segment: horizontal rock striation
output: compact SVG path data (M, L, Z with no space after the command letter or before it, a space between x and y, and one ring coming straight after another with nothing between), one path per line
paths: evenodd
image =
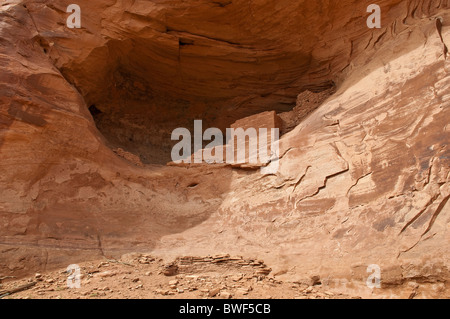
M371 30L366 25L368 1L345 0L337 1L208 1L77 1L82 11L81 29L69 29L66 25L68 1L11 1L3 2L0 11L0 274L19 276L83 260L135 251L152 251L152 255L177 256L215 255L219 252L257 256L281 276L292 278L342 278L365 285L368 264L377 264L381 267L383 288L415 281L441 296L449 277L449 166L450 70L447 47L450 42L450 1L428 0L380 0L383 27ZM226 128L241 118L272 110L284 117L286 130L280 141L280 167L276 174L264 176L257 172L222 166L180 167L161 165L170 161L170 134L175 127L192 128L194 119L202 119L205 127ZM319 93L318 102L305 100Z

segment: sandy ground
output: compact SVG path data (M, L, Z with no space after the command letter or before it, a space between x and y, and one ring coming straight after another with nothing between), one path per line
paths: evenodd
M184 257L168 264L161 260L145 254L126 254L119 260L107 260L79 263L80 288L68 288L68 281L69 274L63 269L40 274L21 279L5 278L0 286L0 294L5 299L128 299L154 299L161 298L194 299L214 298L229 299L278 299L282 298L293 299L337 299L358 298L358 296L350 296L326 290L320 283L312 281L311 285L279 281L269 274L270 270L262 261L227 256ZM6 295L7 292L25 285L33 285L26 289ZM76 284L74 280L69 280L69 284Z

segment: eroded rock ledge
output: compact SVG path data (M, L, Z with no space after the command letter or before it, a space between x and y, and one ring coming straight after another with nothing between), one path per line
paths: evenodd
M365 281L367 264L380 264L385 285L409 282L447 282L449 277L449 104L450 83L447 46L450 38L448 1L379 1L383 14L382 29L371 30L365 25L367 1L232 1L226 6L214 1L114 1L78 1L83 13L82 29L68 29L65 25L67 1L6 1L0 10L0 167L0 275L19 275L89 259L135 251L148 251L165 256L204 255L220 252L258 255L282 277L350 278ZM335 85L337 91L281 139L280 171L275 175L263 177L257 172L221 167L170 167L153 164L167 162L168 135L174 127L190 127L194 119L202 118L207 125L225 128L238 119L264 111L289 112L295 110L297 97L305 91L322 92ZM145 165L138 167L112 151L119 148L140 158Z

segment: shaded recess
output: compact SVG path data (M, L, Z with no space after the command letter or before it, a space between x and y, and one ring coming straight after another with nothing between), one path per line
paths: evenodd
M204 127L217 127L223 130L239 119L262 112L273 110L279 114L294 111L283 115L285 122L282 132L288 132L303 118L312 112L326 94L312 98L314 103L299 107L298 95L303 92L318 93L331 90L335 83L340 84L346 73L355 66L351 64L360 53L369 50L391 35L383 29L370 30L366 25L368 1L349 0L343 1L250 1L244 0L222 1L199 0L194 2L186 1L157 1L148 6L146 2L134 1L122 8L121 3L98 5L88 2L85 6L97 11L101 18L83 20L83 29L73 31L73 37L54 41L64 43L69 49L48 53L68 81L74 85L83 96L88 107L95 105L93 116L99 130L105 137L112 149L120 148L138 156L143 163L163 164L170 161L170 151L174 143L170 138L171 132L178 127L192 128L194 119L202 119ZM385 18L384 24L389 25L399 12L410 9L401 6L402 0L380 2L383 11L393 13ZM74 45L74 39L83 41Z
M237 120L264 111L274 110L279 113L291 111L296 105L298 93L308 89L314 92L326 91L335 84L329 79L320 79L316 84L312 83L295 82L297 78L301 78L311 66L311 58L299 52L278 52L269 54L265 53L255 62L255 51L243 48L233 48L238 51L239 59L214 55L210 52L217 49L204 46L201 40L180 37L174 48L172 42L167 43L151 39L135 38L118 41L112 40L102 47L95 48L86 59L68 69L62 68L62 74L80 90L99 130L113 150L121 149L138 156L143 164L164 164L170 161L171 150L176 141L171 141L171 134L174 129L180 127L188 128L192 133L194 120L203 119L203 128L216 127L224 130Z

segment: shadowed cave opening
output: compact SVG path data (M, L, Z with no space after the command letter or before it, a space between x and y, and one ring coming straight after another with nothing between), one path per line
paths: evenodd
M154 164L163 165L171 161L171 150L178 141L171 141L171 134L174 129L181 127L186 128L193 134L194 120L203 120L203 131L212 127L217 127L223 131L237 120L266 111L276 111L281 120L282 126L280 133L284 134L292 129L334 92L334 82L322 79L316 83L309 83L295 80L303 77L310 67L311 60L296 52L280 54L264 61L243 64L209 56L204 48L196 48L195 40L183 39L177 40L177 52L146 39L130 39L123 41L110 41L106 47L96 49L78 66L63 71L68 79L78 87L83 96L98 129L105 138L109 147L119 155L127 159L134 158L143 164ZM244 50L242 59L251 59ZM210 142L204 140L204 146ZM90 68L90 74L85 73Z
M107 140L111 148L119 155L123 154L122 150L137 156L143 164L156 164L163 165L171 161L171 149L178 141L171 141L171 132L177 127L186 127L193 135L193 126L194 120L203 119L203 131L210 127L217 127L221 129L225 139L225 130L238 119L255 114L251 112L245 112L239 117L224 115L220 110L213 106L208 110L205 102L189 101L175 98L169 95L153 95L150 100L139 101L128 99L124 102L119 99L118 109L99 108L94 104L88 107L98 129ZM266 111L276 110L281 121L282 125L280 133L282 135L290 131L319 106L328 97L335 91L335 86L331 85L322 91L313 91L307 90L299 94L296 105L295 101L285 108L268 107ZM204 147L211 141L204 141Z

